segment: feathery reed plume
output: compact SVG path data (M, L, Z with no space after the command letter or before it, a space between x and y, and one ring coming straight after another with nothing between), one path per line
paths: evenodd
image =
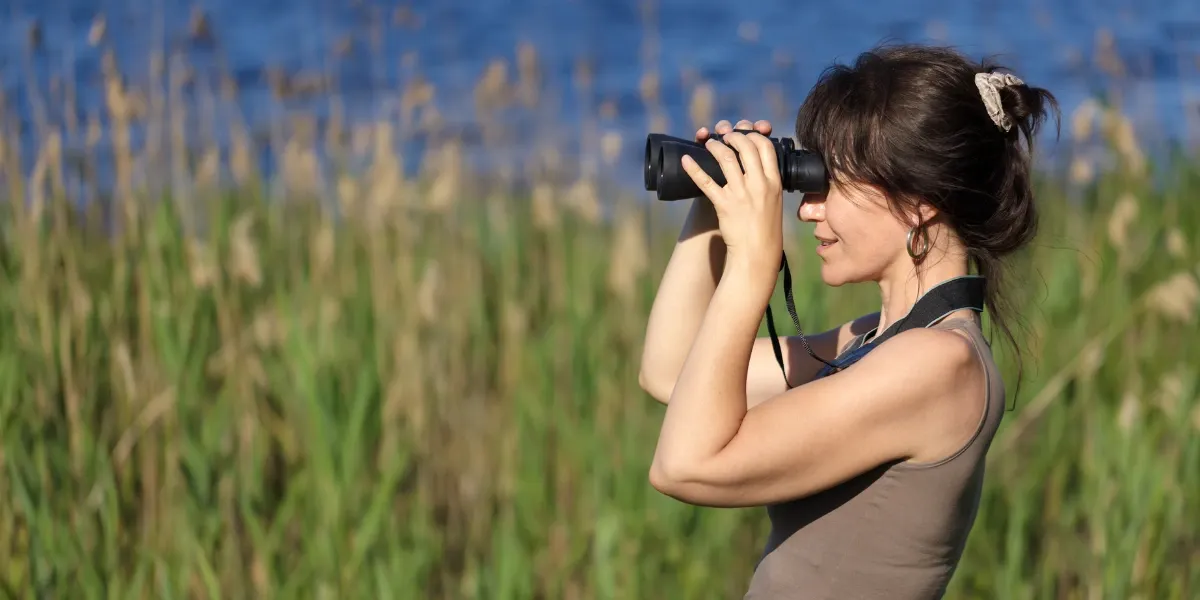
M1185 271L1176 274L1154 286L1150 291L1147 298L1148 304L1161 315L1184 324L1192 324L1195 320L1198 300L1200 302L1200 284L1194 274Z
M713 114L715 102L715 92L713 86L708 83L700 83L693 90L689 106L689 113L692 123L692 127L698 128L702 126L710 126L713 122Z

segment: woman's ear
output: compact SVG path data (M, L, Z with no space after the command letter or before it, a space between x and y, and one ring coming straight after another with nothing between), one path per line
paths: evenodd
M937 218L939 214L938 210L930 203L923 200L919 200L915 207L908 211L909 225L914 227L918 225L927 225Z

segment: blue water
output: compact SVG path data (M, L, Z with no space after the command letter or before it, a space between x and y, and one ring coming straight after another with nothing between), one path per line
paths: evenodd
M1065 143L1069 138L1070 113L1087 97L1117 92L1144 145L1200 145L1200 0L1104 0L912 1L865 0L857 2L777 0L738 1L430 0L407 2L372 0L6 0L0 11L0 80L8 105L30 129L38 116L35 98L42 98L50 122L63 119L65 106L52 101L55 77L75 80L77 115L92 114L100 105L100 51L87 42L95 15L107 16L107 41L131 84L148 80L150 49L164 47L180 54L199 76L225 71L239 84L239 110L257 132L265 132L291 108L327 115L327 97L273 102L263 70L277 66L286 72L323 71L337 74L339 95L352 121L395 117L399 89L419 74L436 86L438 107L450 131L470 142L482 135L475 122L473 90L491 60L505 58L514 79L517 44L528 42L536 49L542 76L543 101L552 98L551 108L514 116L509 155L491 157L494 165L523 156L534 141L558 145L564 158L598 166L600 140L582 137L582 119L607 101L616 115L597 119L595 131L621 134L621 157L616 167L636 185L642 140L651 121L638 89L643 72L660 72L660 101L668 131L687 137L694 129L687 108L697 78L715 86L717 118L771 118L785 134L798 104L822 68L885 40L954 44L973 56L998 55L1028 83L1049 88L1062 102ZM1110 34L1126 73L1113 79L1095 61L1103 32ZM188 36L193 5L209 16L211 40ZM592 87L584 93L573 83L580 64L591 65ZM29 38L35 24L42 40L35 48ZM777 90L780 103L763 90Z

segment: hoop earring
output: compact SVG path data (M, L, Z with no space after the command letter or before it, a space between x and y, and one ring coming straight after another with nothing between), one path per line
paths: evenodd
M913 247L913 239L919 227L915 226L909 229L906 239L906 249L910 257L918 261L925 257L930 248L930 241L927 234L922 230L922 237L924 241L923 247L919 253L915 253Z

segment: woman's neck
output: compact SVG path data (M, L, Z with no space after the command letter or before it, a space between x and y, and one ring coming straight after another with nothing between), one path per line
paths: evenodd
M919 272L909 263L905 272L899 272L883 278L878 282L882 301L879 324L875 332L883 332L897 320L902 318L909 312L920 296L936 285L947 280L969 274L966 257L945 254L941 256L928 256Z

